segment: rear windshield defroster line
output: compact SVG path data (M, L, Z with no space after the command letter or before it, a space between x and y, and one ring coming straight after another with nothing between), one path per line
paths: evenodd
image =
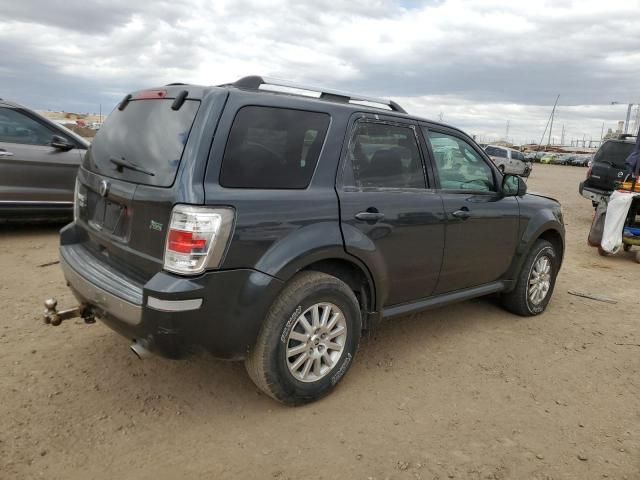
M168 187L173 184L189 134L201 102L187 99L178 111L171 108L174 99L153 100L131 100L124 110L114 109L97 134L84 160L84 167L89 170L98 174L127 181L153 186ZM110 160L114 158L137 168L124 168Z

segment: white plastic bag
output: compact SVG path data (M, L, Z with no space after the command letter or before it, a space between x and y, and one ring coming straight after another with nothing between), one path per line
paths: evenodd
M609 253L617 253L622 246L622 238L624 225L633 197L638 195L637 193L614 191L611 195L608 202L602 239L601 244L602 249Z

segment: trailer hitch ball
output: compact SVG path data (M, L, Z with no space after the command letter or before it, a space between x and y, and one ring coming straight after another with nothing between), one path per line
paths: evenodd
M94 313L91 307L81 304L73 308L57 311L57 300L51 298L44 301L45 308L44 315L44 323L54 326L60 325L63 321L71 318L80 317L87 323L95 323L95 318Z

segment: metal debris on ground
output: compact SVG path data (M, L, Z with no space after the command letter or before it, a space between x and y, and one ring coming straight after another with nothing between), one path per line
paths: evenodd
M619 303L615 300L611 299L607 297L585 293L574 291L569 290L568 293L572 295L585 298L608 303L615 304Z

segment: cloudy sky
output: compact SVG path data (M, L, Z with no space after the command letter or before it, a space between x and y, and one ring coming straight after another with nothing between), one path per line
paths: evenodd
M265 0L0 0L0 95L35 108L86 112L109 111L127 91L178 81L211 85L232 81L248 74L260 74L394 99L412 113L453 124L485 140L504 138L509 120L509 138L519 142L540 139L556 95L561 95L553 133L558 143L563 124L566 138L600 138L601 126L613 127L626 116L626 103L640 103L640 0L573 1L465 0L323 0L305 1ZM609 105L614 100L625 105Z

